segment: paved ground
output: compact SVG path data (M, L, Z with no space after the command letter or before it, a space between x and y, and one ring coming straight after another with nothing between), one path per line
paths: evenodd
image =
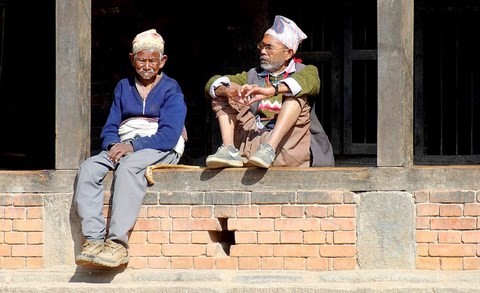
M258 292L262 293L287 292L301 293L322 292L432 292L440 293L465 292L480 292L480 271L455 272L447 271L347 271L325 272L295 271L245 271L191 270L139 270L129 269L120 271L102 270L80 270L74 271L59 269L47 271L0 270L0 292L123 292L208 292L223 293Z

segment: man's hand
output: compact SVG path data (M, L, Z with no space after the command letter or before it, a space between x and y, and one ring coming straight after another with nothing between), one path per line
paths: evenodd
M112 162L117 163L121 158L129 153L134 152L134 150L132 144L128 142L129 143L117 143L113 146L110 149L108 154L109 158Z
M241 94L241 88L242 88L239 84L232 82L229 86L224 85L220 86L215 90L215 94L218 96L222 96L226 97L231 100L235 101L237 103L245 105L247 104L247 100L244 95L243 97Z
M248 84L241 86L240 95L245 98L243 98L246 104L250 105L258 101L260 101L267 98L271 96L275 93L275 89L272 87L261 87L257 85L253 84L252 85ZM273 93L272 91L273 88Z

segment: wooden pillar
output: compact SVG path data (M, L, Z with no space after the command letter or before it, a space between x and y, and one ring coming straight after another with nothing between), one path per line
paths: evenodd
M377 146L377 167L398 166L409 166L413 164L413 112L413 46L414 0L377 0L378 36L378 123Z
M56 114L55 169L60 170L76 169L81 161L90 155L90 134L91 74L91 0L56 0Z

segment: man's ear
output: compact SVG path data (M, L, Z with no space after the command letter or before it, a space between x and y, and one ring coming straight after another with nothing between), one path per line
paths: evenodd
M293 58L294 56L294 51L292 49L288 49L287 52L286 60L289 60Z
M129 53L129 58L132 64L133 64L134 60L134 54L133 53Z

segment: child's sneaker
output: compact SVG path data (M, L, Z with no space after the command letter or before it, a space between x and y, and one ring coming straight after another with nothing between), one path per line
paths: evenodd
M252 165L263 168L270 168L274 161L276 156L275 151L270 145L265 143L266 144L261 144L257 151L250 158L248 162L249 165Z
M208 156L206 160L206 164L208 168L216 169L218 168L239 167L243 167L243 162L240 155L239 151L235 147L231 145L226 146L222 145L218 149L216 153Z

